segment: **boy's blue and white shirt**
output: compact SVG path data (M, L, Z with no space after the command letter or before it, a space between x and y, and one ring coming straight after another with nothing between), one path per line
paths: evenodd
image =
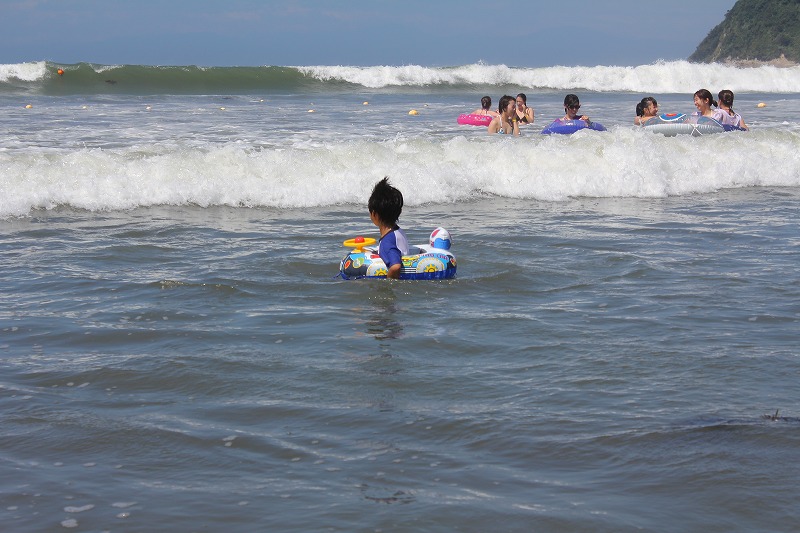
M409 248L405 233L398 227L388 233L380 239L379 244L378 252L381 258L384 262L388 269L395 264L402 264L402 256L408 254Z

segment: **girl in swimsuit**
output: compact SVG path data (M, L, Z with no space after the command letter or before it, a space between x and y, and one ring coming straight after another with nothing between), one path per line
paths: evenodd
M516 119L521 124L534 124L534 109L526 106L527 99L525 93L519 93L516 97Z
M634 125L643 126L649 120L657 116L658 114L658 105L656 101L653 97L644 97L636 107L636 116L634 120Z
M590 118L586 115L577 116L577 114L581 107L579 99L576 94L567 94L564 101L565 116L558 120L563 123L578 120L582 120L590 124Z
M712 109L712 106L717 108L718 104L713 98L712 94L706 89L699 89L694 95L694 104L697 109L698 110L691 115L697 117L702 116L711 118L721 123L724 119L722 111L718 109Z
M498 109L499 115L492 120L488 127L488 134L508 134L519 135L519 123L514 119L516 116L516 102L514 97L505 95L500 100Z
M492 102L491 97L485 95L481 100L481 108L474 111L470 114L477 115L486 115L495 117L500 114L490 109Z
M719 121L723 124L734 126L747 130L748 128L740 115L733 110L732 107L734 99L734 93L729 90L723 90L718 93L719 103L719 109L722 113L722 120Z

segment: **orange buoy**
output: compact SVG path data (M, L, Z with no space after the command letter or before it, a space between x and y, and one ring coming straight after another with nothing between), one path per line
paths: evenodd
M63 76L64 72L64 70L60 68L57 70L57 74L60 76Z

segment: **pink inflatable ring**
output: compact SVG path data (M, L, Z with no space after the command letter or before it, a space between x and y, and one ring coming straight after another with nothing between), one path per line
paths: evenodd
M494 117L490 115L464 114L460 114L456 122L461 125L488 126Z

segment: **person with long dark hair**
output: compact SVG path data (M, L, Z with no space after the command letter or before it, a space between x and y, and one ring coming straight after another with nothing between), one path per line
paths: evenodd
M636 116L634 119L634 125L642 126L649 120L657 116L658 116L658 104L654 97L644 97L636 107Z
M488 134L508 134L519 135L519 123L515 120L516 116L516 100L513 96L504 95L500 100L498 108L499 116L495 117L489 125L488 130Z
M477 115L487 115L492 117L499 116L497 112L491 109L492 100L490 96L484 96L481 100L481 108L474 111L470 114Z
M718 120L724 125L728 125L747 130L748 128L740 114L739 114L733 110L734 94L731 90L723 90L718 93L719 102L718 103L719 111L721 111L721 120Z
M533 124L535 119L535 113L533 108L527 106L527 96L523 93L519 93L516 97L516 119L521 124Z
M714 101L712 93L706 89L700 89L694 93L694 104L697 109L692 115L699 118L701 116L711 118L719 122L722 120L722 112L716 108L718 107L718 103L715 99Z

